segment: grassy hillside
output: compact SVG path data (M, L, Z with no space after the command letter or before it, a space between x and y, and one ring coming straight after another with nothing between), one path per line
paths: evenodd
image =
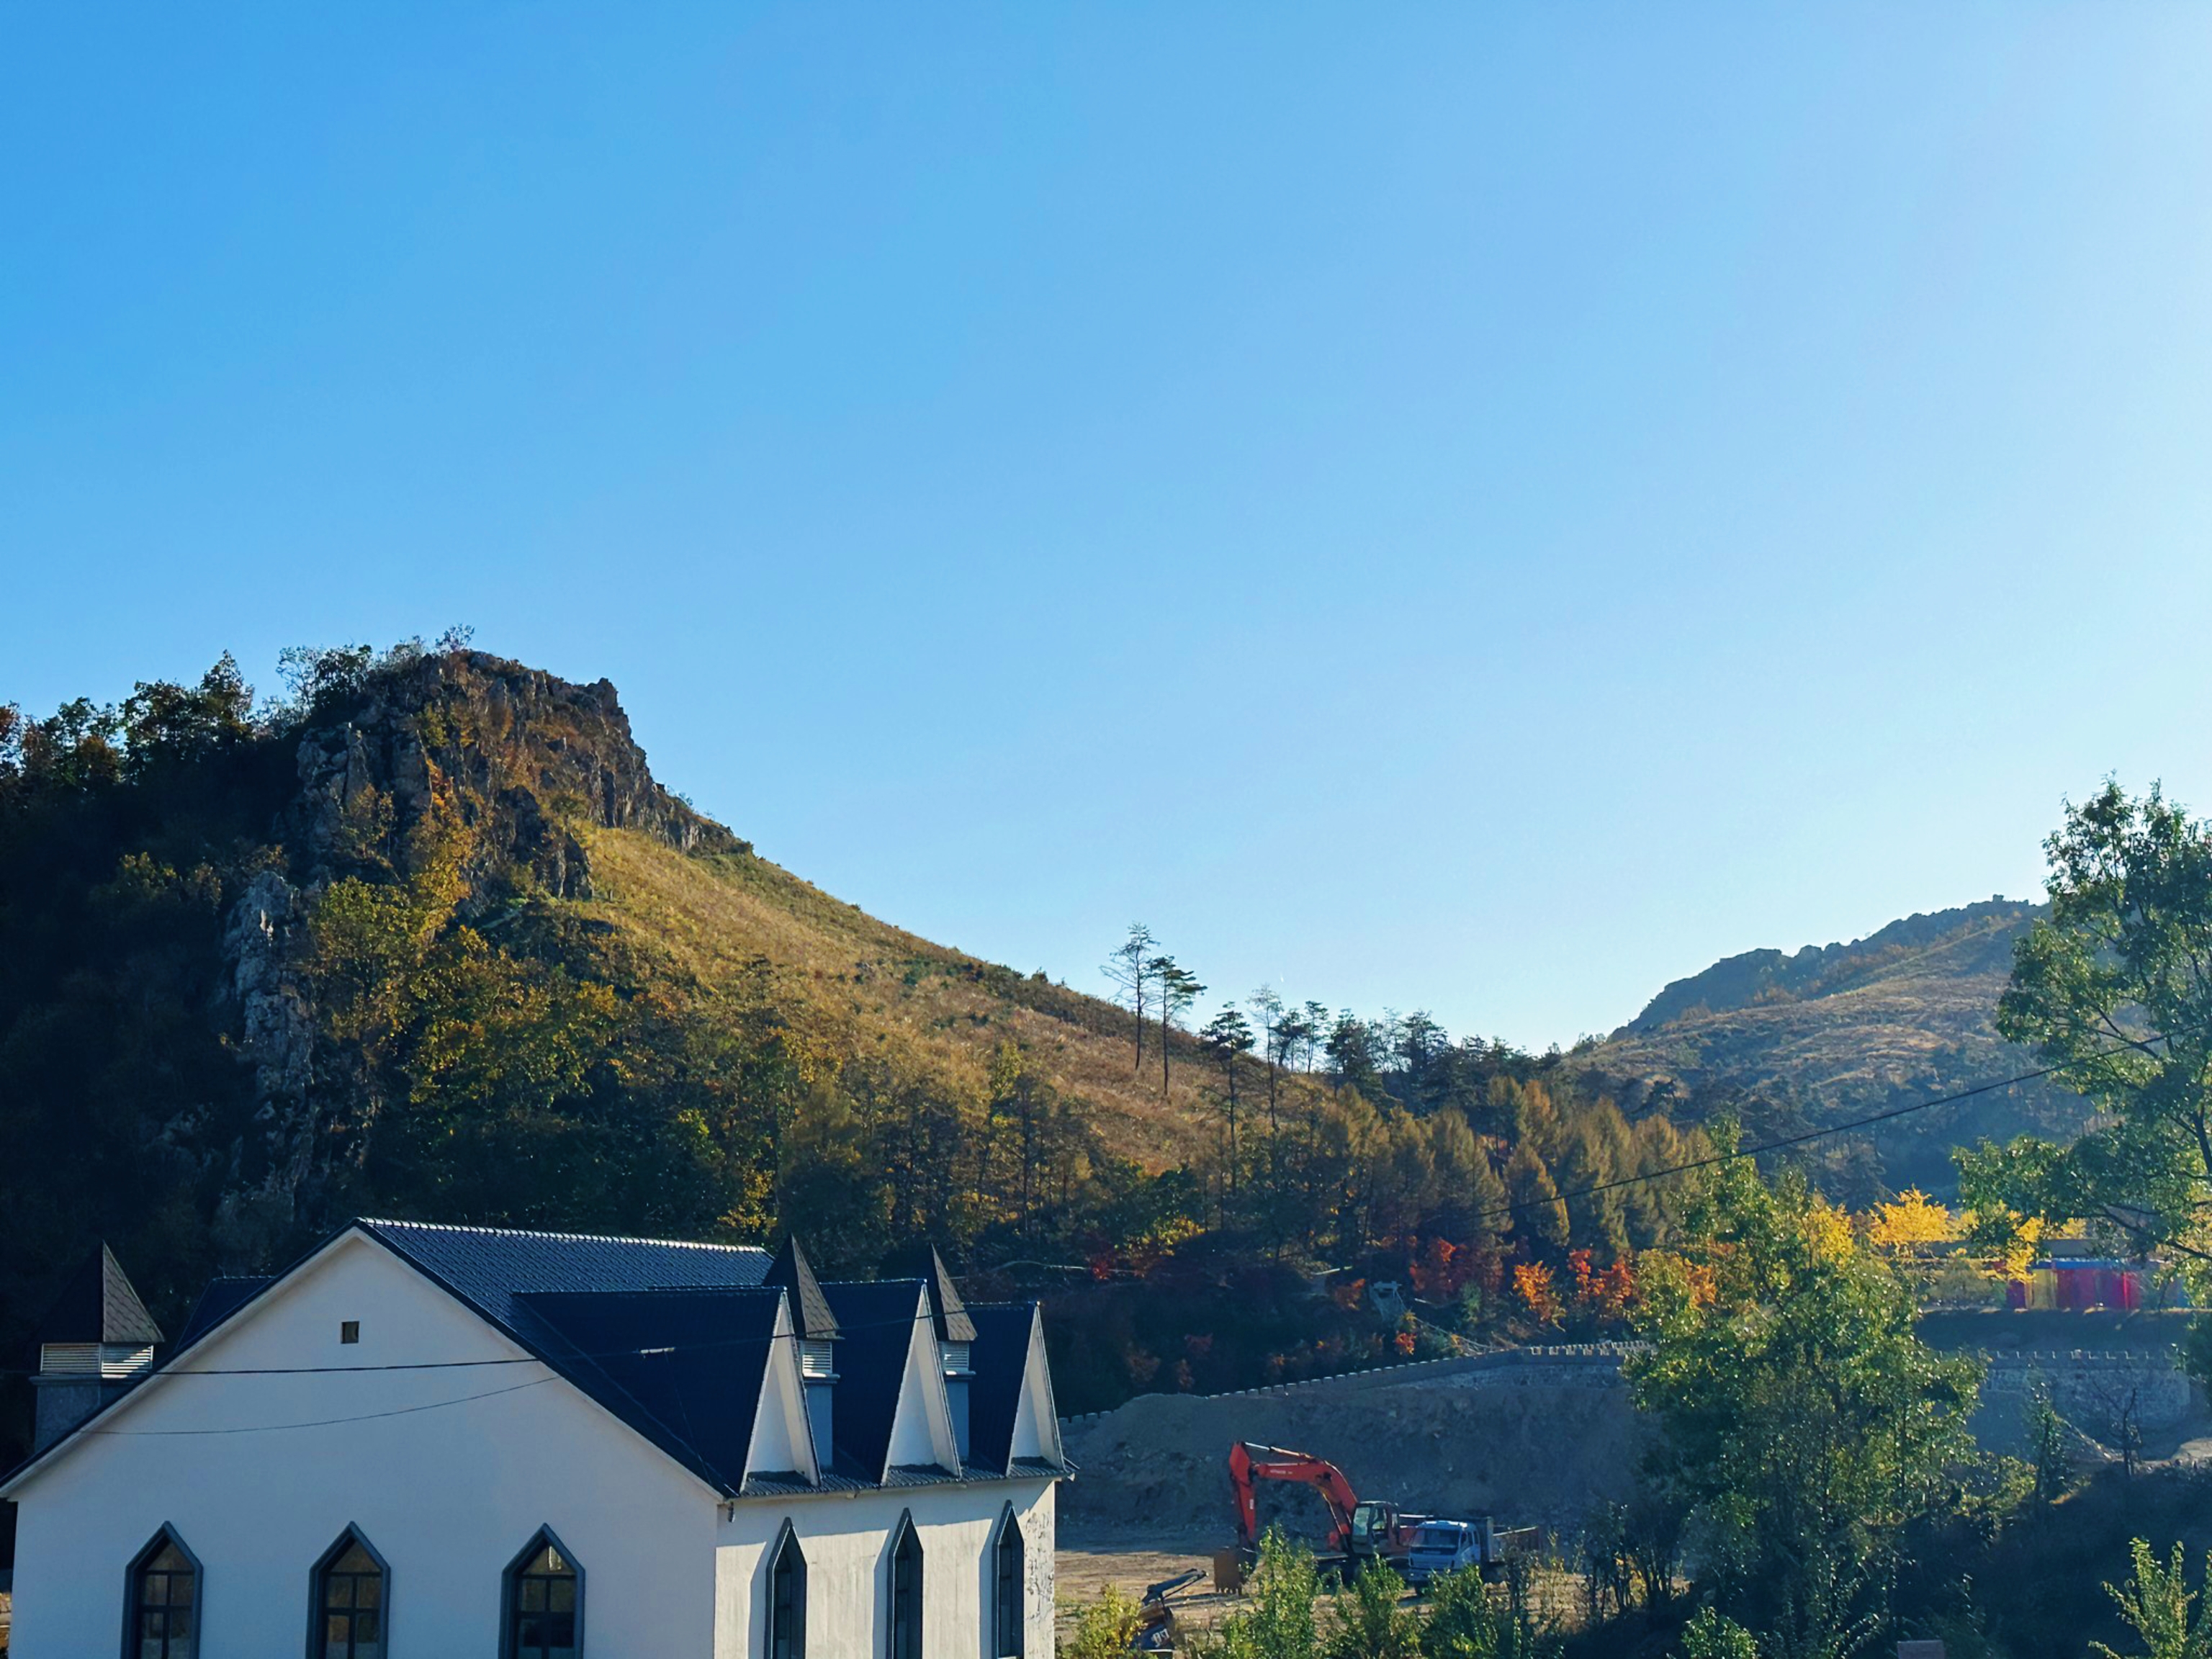
M586 830L595 894L578 912L611 928L628 975L678 986L708 1000L757 995L765 970L769 997L790 1024L831 1053L878 1056L897 1068L922 1073L964 1094L981 1092L1000 1045L1012 1039L1056 1091L1085 1099L1108 1149L1153 1170L1179 1161L1194 1150L1211 1107L1204 1096L1209 1076L1194 1039L1176 1033L1169 1091L1162 1093L1156 1024L1147 1030L1144 1071L1134 1070L1132 1020L1127 1011L1047 979L976 959L879 921L751 853L689 855L650 836L626 830Z

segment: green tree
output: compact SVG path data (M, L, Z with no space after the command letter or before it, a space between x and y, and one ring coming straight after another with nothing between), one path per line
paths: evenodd
M1255 1035L1243 1014L1233 1006L1224 1006L1200 1032L1200 1038L1223 1068L1229 1143L1227 1164L1230 1192L1234 1194L1238 1163L1237 1127L1237 1062L1255 1047ZM1271 1061L1270 1076L1272 1095L1273 1069Z
M1547 1659L1559 1650L1559 1635L1537 1613L1532 1601L1530 1576L1523 1558L1510 1561L1503 1597L1497 1595L1474 1567L1431 1578L1424 1589L1430 1612L1423 1627L1420 1650L1425 1659Z
M1750 1632L1734 1620L1706 1607L1684 1628L1680 1650L1681 1659L1759 1659L1757 1644Z
M1767 1185L1747 1158L1731 1158L1701 1177L1680 1250L1646 1253L1635 1323L1650 1346L1626 1364L1633 1401L1660 1429L1645 1475L1693 1517L1715 1599L1779 1653L1809 1659L1844 1659L1870 1638L1887 1604L1905 1526L1937 1509L1948 1469L1972 1455L1965 1421L1978 1389L1973 1362L1938 1354L1917 1339L1909 1289L1796 1174ZM1732 1152L1735 1132L1723 1127L1718 1142Z
M2140 1659L2212 1659L2212 1604L2203 1607L2193 1625L2189 1618L2191 1605L2200 1598L2188 1588L2182 1545L2175 1543L2167 1564L2160 1565L2145 1540L2136 1539L2130 1544L2133 1573L2125 1587L2105 1586L2118 1604L2121 1616L2146 1645ZM2136 1656L2124 1656L2100 1641L2092 1644L2105 1659L2137 1659ZM2212 1555L2207 1558L2205 1583L2212 1585Z
M1097 1600L1080 1610L1070 1635L1057 1646L1061 1659L1126 1659L1143 1625L1139 1605L1115 1586L1109 1584Z
M2212 828L2165 799L2156 785L2139 801L2110 782L2086 804L2069 806L2063 826L2047 841L2049 913L2017 944L2010 984L1998 1004L1997 1029L2057 1068L2057 1079L2095 1103L2103 1121L2067 1147L2029 1137L1958 1154L1963 1200L1978 1216L1978 1243L2002 1248L2027 1221L2092 1221L2116 1233L2140 1253L2160 1248L2185 1258L2199 1290L2212 1289Z
M1155 1000L1159 1010L1163 1085L1164 1097L1170 1089L1171 1034L1185 1013L1207 988L1170 956L1157 956L1149 965L1156 985Z
M1259 1561L1248 1583L1246 1605L1226 1619L1212 1637L1193 1641L1190 1651L1206 1659L1323 1659L1316 1607L1322 1590L1312 1553L1302 1545L1291 1543L1272 1526L1261 1540Z
M1324 1650L1328 1659L1421 1659L1420 1619L1401 1604L1407 1588L1395 1571L1381 1560L1370 1559L1334 1597L1334 1620Z

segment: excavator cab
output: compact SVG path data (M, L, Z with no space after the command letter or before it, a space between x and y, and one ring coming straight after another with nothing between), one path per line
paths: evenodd
M1399 1516L1395 1506L1381 1501L1361 1501L1355 1505L1346 1529L1346 1553L1353 1559L1385 1557L1394 1552L1399 1529Z

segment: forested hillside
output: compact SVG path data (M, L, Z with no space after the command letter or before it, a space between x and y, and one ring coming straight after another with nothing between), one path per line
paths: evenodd
M2000 1037L1992 1019L2020 939L2043 909L2034 903L1995 899L1894 922L1855 943L1745 952L1665 987L1635 1019L1602 1042L1577 1049L1570 1062L1589 1082L1635 1109L1654 1105L1694 1121L1722 1109L1739 1114L1757 1139L1857 1117L2038 1069L2036 1060ZM1833 1182L1863 1202L1878 1183L1948 1190L1955 1180L1948 1156L1950 1147L2028 1131L2065 1138L2081 1126L2087 1109L2075 1095L2039 1080L1900 1120L1874 1136L1840 1140L1822 1153Z
M78 701L41 718L0 708L0 1334L13 1359L53 1279L97 1237L113 1242L158 1316L173 1324L210 1273L268 1268L351 1213L765 1241L793 1225L830 1269L866 1273L896 1244L926 1233L1001 1287L1086 1291L1086 1316L1055 1326L1065 1389L1079 1408L1147 1387L1224 1387L1331 1367L1428 1335L1310 1296L1314 1269L1403 1282L1432 1327L1599 1328L1620 1316L1631 1253L1668 1237L1673 1183L1614 1185L1697 1154L1711 1115L1738 1115L1755 1138L2026 1068L1988 1023L2027 906L1992 903L1900 923L1856 945L1738 957L1672 987L1613 1038L1563 1057L1449 1034L1423 1012L1364 1018L1319 1002L1210 992L1142 927L1101 946L1115 1002L914 937L822 892L693 811L653 777L611 684L579 685L448 642L291 653L289 695L258 705L227 659L194 686L149 683L114 708ZM1861 1206L1909 1182L1947 1185L1952 1139L2075 1117L2073 1097L2045 1090L1991 1098L1810 1154L1825 1186Z
M1169 1268L1185 1276L1187 1312L1236 1282L1244 1328L1161 1328L1144 1300L1075 1330L1068 1384L1097 1398L1140 1386L1210 1385L1342 1363L1389 1332L1320 1333L1290 1308L1316 1261L1401 1276L1443 1307L1495 1316L1516 1267L1599 1306L1606 1265L1668 1229L1665 1189L1637 1187L1564 1203L1557 1195L1679 1160L1686 1146L1663 1114L1632 1122L1547 1059L1448 1035L1423 1014L1367 1020L1264 997L1205 1014L1196 978L1139 931L1115 957L1134 983L1126 1007L909 936L810 887L654 781L610 684L579 685L448 642L292 653L289 695L259 706L227 659L194 686L149 683L113 708L79 701L41 718L0 709L0 1338L13 1359L54 1278L97 1237L112 1240L158 1316L173 1327L207 1274L271 1267L350 1213L762 1240L792 1224L830 1269L867 1272L898 1241L928 1233L963 1267L1117 1285Z

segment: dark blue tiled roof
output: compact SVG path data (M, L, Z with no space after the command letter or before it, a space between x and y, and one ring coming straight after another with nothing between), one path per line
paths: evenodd
M1004 1474L1008 1466L1018 1408L1036 1311L1034 1304L971 1306L967 1311L976 1333L969 1352L975 1374L969 1385L969 1461Z
M535 1292L751 1288L762 1285L771 1261L764 1251L745 1247L441 1225L415 1222L364 1219L356 1224L501 1327L512 1329L516 1297Z
M831 1306L841 1333L833 1419L834 1470L872 1483L883 1480L907 1355L923 1305L924 1285L919 1279L824 1284L822 1288Z
M747 1456L781 1299L781 1291L757 1289L525 1292L515 1298L521 1340L585 1392L680 1462L732 1496L744 1485Z

